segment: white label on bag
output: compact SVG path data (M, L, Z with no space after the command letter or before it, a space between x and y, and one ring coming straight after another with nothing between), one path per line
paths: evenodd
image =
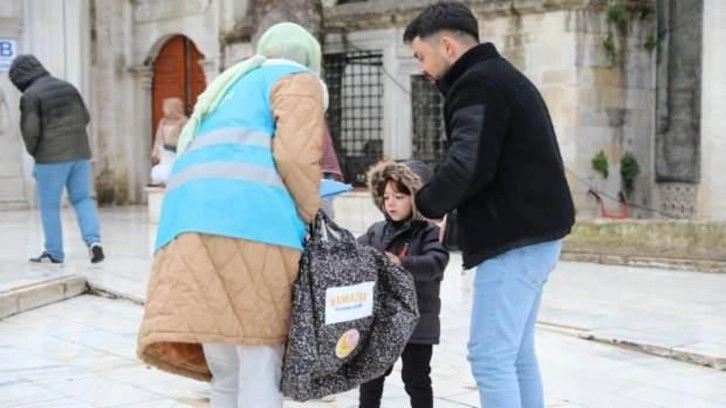
M325 324L328 325L360 319L373 315L374 287L376 282L365 282L354 286L337 287L327 288L326 294Z

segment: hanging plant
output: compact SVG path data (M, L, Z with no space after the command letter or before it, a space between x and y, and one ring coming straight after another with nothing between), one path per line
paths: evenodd
M634 189L635 181L640 172L640 167L638 162L634 155L630 153L626 153L621 160L621 166L620 170L623 188L627 194L631 194Z
M609 165L607 157L604 151L600 150L592 159L592 164L593 170L602 175L603 178L608 178L609 174Z
M652 52L658 45L658 40L655 35L651 34L646 40L644 44L644 47L647 51Z
M612 34L613 33L608 33L608 34L603 40L603 46L605 49L608 55L610 56L612 64L614 64L616 59L616 47L614 38Z
M625 5L621 3L616 3L610 5L608 9L608 20L615 24L622 24L626 22L628 18L628 11Z
M622 38L626 36L628 28L628 20L632 18L631 11L622 0L611 0L607 8L607 34L603 39L602 44L606 52L611 58L611 65L615 65L618 61L618 54L623 51L618 49L626 46L626 41Z

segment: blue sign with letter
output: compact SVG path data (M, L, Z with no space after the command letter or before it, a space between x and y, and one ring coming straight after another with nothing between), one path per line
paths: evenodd
M0 38L0 71L8 71L12 62L17 55L17 43L15 39L4 38Z

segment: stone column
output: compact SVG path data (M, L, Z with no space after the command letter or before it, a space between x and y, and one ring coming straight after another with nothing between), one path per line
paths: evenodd
M23 163L24 151L19 133L13 124L10 113L10 106L7 101L6 94L3 89L0 89L0 137L4 140L5 148L0 149L0 210L8 209L23 208L27 207L28 203L26 199L26 187L24 183Z
M703 0L666 0L658 12L663 14L660 19L664 24L658 29L665 34L658 48L659 55L656 115L657 124L655 138L655 174L658 185L657 197L659 210L671 217L682 218L691 218L695 216L701 178L702 133L700 129L702 90L715 85L701 79L702 58L707 52L702 48L704 32L703 25L704 20L709 18L704 11Z
M705 0L703 17L702 84L701 137L702 141L701 152L702 157L701 170L702 179L699 193L698 218L722 221L726 220L726 184L724 158L726 154L726 136L723 131L726 127L726 118L723 114L726 109L726 78L723 74L726 70L726 56L723 52L723 45L726 40L726 3L721 0Z
M383 75L384 131L384 156L395 159L407 159L412 157L412 130L411 99L411 85L410 75L402 71L400 61L397 57L397 38L393 32L391 38L391 45L384 49L384 69L391 74L392 78L387 75Z
M218 62L216 58L206 58L206 59L198 61L203 70L205 74L206 82L207 87L220 72L219 70L219 66Z
M0 137L3 141L3 147L0 151L0 210L22 208L34 203L35 191L31 174L32 170L32 161L26 153L18 124L20 114L18 108L20 95L10 81L8 76L5 72L0 78ZM24 17L26 22L31 21L31 17L22 15L23 4L15 3L15 5L4 8L4 19L0 24L0 33L2 37L16 39L19 50L26 51L30 49L23 42L22 32L27 32L24 28Z
M152 135L155 130L152 127L152 88L153 70L151 66L139 65L128 68L132 76L133 90L133 106L132 148L131 155L128 159L131 163L129 201L136 203L146 203L146 198L143 187L148 183L151 165L150 161L152 144Z
M251 43L247 42L242 42L240 43L235 43L227 44L224 49L224 55L222 59L222 70L226 69L250 56L254 54L254 48Z
M112 86L117 83L113 61L115 56L117 33L114 22L118 17L112 0L99 0L92 3L95 11L95 29L97 34L92 44L95 54L95 62L93 72L94 98L95 106L90 109L94 126L94 157L95 161L94 170L97 199L100 205L113 204L116 200L115 184L117 163L113 160L119 156L116 147L116 112L119 108L119 102L116 96L118 92Z

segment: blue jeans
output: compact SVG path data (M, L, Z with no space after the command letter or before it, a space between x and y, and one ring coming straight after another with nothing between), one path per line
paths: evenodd
M87 246L100 242L98 217L95 203L91 197L91 165L90 160L81 160L48 164L36 164L33 173L36 182L43 229L45 237L45 250L54 260L64 261L63 242L61 220L61 199L63 188L67 188L69 200L74 207L83 239Z
M481 406L487 408L544 408L543 388L535 348L535 329L543 288L561 253L562 241L558 240L515 249L482 263L476 268L468 357L480 394Z

